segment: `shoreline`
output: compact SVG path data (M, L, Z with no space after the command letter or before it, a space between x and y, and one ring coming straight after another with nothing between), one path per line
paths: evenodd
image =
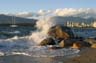
M79 53L79 56L69 57L67 58L62 56L60 57L33 57L20 55L6 56L0 57L0 63L13 63L13 62L20 63L95 63L96 61L96 49L94 48L86 48L82 49ZM3 62L1 62L1 61L2 61Z
M96 49L94 48L84 48L86 49L82 49L79 54L80 56L75 57L71 58L70 58L67 60L63 62L67 63L95 63L96 61Z

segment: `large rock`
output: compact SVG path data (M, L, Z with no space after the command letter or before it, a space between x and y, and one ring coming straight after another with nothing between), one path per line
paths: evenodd
M91 47L91 44L87 42L83 41L76 41L75 43L74 41L72 48L75 48L80 49L84 47Z
M54 40L57 40L58 44L60 42L62 43L61 41L64 40L64 41L68 39L69 40L71 38L74 37L74 35L72 31L71 28L65 26L59 26L59 25L56 25L56 26L52 27L49 29L48 33L49 37L51 37L51 38L47 38L42 41L41 42L40 44L42 46L42 45L44 46L44 45L56 45L55 41ZM66 44L64 46L66 46L68 44L69 45L71 43L70 41L66 41ZM54 39L54 40L53 39ZM63 47L63 46L62 47Z
M66 47L78 48L79 49L85 47L91 47L91 44L87 42L83 41L79 41L70 39L68 40L62 40L59 44L60 47L65 48L63 47L67 48Z
M91 44L85 41L79 41L75 43L80 43L82 46L87 47L91 47Z
M48 31L49 36L53 37L57 39L64 39L62 40L68 39L74 37L74 35L71 29L71 28L64 26L57 26L59 25L55 26L49 29L49 33Z
M63 48L66 47L71 47L73 45L74 41L70 40L62 40L59 44L59 46Z
M51 38L47 38L42 41L41 42L39 45L43 46L50 45L55 45L55 41Z
M84 40L86 41L91 44L92 44L91 47L92 48L96 48L96 40L93 38L89 38Z
M71 29L71 28L63 26L57 26L59 25L52 27L50 28L48 33L49 37L50 37L52 38L47 38L43 40L40 44L41 46L50 45L56 45L57 43L55 43L55 40L59 43L58 44L61 48L68 47L80 48L85 47L89 47L92 45L90 43L86 42L83 40L81 40L73 39L74 35ZM54 40L53 41L53 39L54 39Z

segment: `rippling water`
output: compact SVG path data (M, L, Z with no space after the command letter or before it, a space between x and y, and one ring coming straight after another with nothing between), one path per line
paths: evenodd
M78 55L78 53L81 51L77 49L68 48L66 48L51 50L48 48L51 46L39 46L35 45L35 44L31 38L30 40L30 35L35 29L32 27L23 27L25 26L21 27L14 28L6 27L0 27L0 63L14 63L12 62L17 63L56 63L64 61L65 57L71 56ZM94 32L95 34L95 30L93 30ZM88 33L90 32L92 31L88 31Z
M15 36L15 37L8 39L5 40L5 39L0 40L0 56L4 56L15 55L25 55L33 57L48 57L63 56L72 55L79 52L79 50L78 49L66 48L51 50L48 48L51 46L38 46L33 43L31 39L31 41L27 38L29 38L29 36L25 37L19 37Z

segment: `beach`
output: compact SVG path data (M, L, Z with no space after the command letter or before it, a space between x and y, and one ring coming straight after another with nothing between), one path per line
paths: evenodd
M82 51L80 52L78 57L74 57L69 59L63 62L66 63L96 63L96 49L94 48L85 48L84 50L80 50Z
M33 57L21 55L15 55L5 56L1 56L0 59L0 63L96 63L96 49L92 48L86 48L82 49L80 53L76 56L70 57L63 57L65 56L59 57Z

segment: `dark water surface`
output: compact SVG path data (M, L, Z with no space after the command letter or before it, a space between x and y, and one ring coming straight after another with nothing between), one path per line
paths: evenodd
M11 38L15 36L20 36L20 37L28 35L30 35L30 33L33 33L31 32L35 30L35 27L31 26L19 26L15 27L5 26L0 26L0 39L5 38Z

